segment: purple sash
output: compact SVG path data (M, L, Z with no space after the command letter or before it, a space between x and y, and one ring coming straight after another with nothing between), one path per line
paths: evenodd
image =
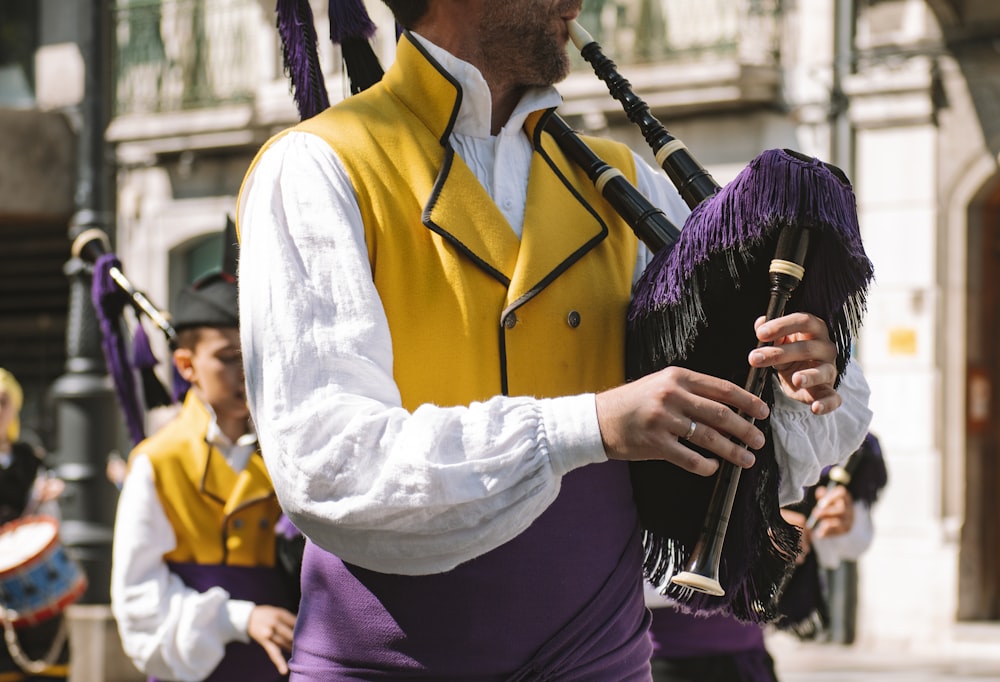
M652 623L649 631L653 644L653 657L671 659L715 655L754 650L764 650L765 646L762 627L758 624L740 622L730 615L716 614L705 616L688 615L670 607L652 609Z
M686 614L669 607L652 609L651 635L654 661L669 661L674 674L683 674L683 679L738 679L747 682L776 682L772 659L766 650L762 627L758 624L740 622L730 615L714 614L705 617Z
M518 538L447 573L422 576L385 575L347 564L309 542L305 550L302 580L303 594L291 663L292 680L325 682L337 680L422 679L480 682L512 679L547 679L627 679L632 669L648 677L649 646L641 583L641 547L627 466L616 461L581 468L565 477L559 498ZM608 678L607 671L613 663L616 672Z

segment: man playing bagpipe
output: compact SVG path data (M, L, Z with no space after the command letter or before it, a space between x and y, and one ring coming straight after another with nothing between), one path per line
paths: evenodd
M717 470L719 458L749 467L765 435L731 409L765 418L766 403L731 382L675 366L625 384L625 320L633 278L649 259L627 226L544 132L539 120L562 100L552 86L568 72L566 20L579 14L580 1L399 0L388 3L403 28L394 63L380 82L332 108L302 79L294 85L305 122L267 142L244 180L237 220L241 231L241 326L249 402L281 506L308 538L303 563L301 604L291 665L293 680L425 679L444 680L648 680L650 648L641 582L642 546L627 461L656 458L705 476ZM850 365L837 389L836 350L823 320L799 312L760 325L756 336L775 345L755 353L751 363L778 371L771 427L783 476L784 502L796 501L822 468L856 448L869 424L868 388L858 368ZM677 221L686 212L669 183L618 142L587 140ZM307 3L278 3L287 60L308 53L311 24ZM315 62L290 64L293 74L309 74Z

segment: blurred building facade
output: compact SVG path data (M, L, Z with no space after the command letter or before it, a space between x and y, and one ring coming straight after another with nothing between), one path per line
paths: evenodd
M862 561L858 643L891 641L909 647L962 646L974 637L975 623L1000 623L1000 421L992 386L1000 384L1000 365L993 341L1000 320L1000 172L1000 5L993 0L585 0L581 22L601 43L663 123L724 183L764 149L788 146L838 164L854 179L867 248L877 270L867 321L856 350L873 389L874 429L887 455L891 481L876 511L877 542ZM220 235L252 155L271 134L297 122L274 26L274 0L119 0L114 6L116 109L107 134L117 166L117 251L131 280L169 310L172 293L218 259ZM24 241L28 224L37 237L51 221L62 238L71 203L72 161L61 161L73 123L60 113L73 92L64 74L75 74L74 57L51 34L63 19L42 9L35 20L34 55L0 59L0 71L13 60L27 73L27 96L16 104L9 80L0 80L1 115L30 121L31 134L55 150L29 164L0 161L0 230L4 230L0 269L39 250ZM617 137L649 157L643 139L581 60L565 84L563 114L581 128ZM0 366L6 363L11 332L30 317L34 329L66 326L59 312L43 313L41 293L25 314L3 307ZM337 49L325 40L326 0L312 2L332 100L348 94ZM369 11L380 27L374 43L384 65L391 63L394 47L392 18L379 0L367 0ZM0 145L24 139L0 125Z
M82 61L74 44L74 12L56 12L54 6L33 2L0 4L0 210L0 364L15 374L26 392L21 421L28 437L51 443L54 427L48 389L64 369L69 287L62 268L69 255L67 227L75 208L74 198L78 136L70 110L82 100ZM56 85L46 70L55 54L63 54L65 84L61 97L47 99L46 77L51 89Z

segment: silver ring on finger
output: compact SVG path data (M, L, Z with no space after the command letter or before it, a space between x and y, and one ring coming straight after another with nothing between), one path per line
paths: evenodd
M697 427L697 423L693 420L692 420L689 427L687 432L680 438L684 440L689 440L693 436L695 432Z

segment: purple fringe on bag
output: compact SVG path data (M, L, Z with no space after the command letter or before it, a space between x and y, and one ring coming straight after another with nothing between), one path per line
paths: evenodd
M809 552L804 558L804 562L796 567L783 589L779 599L779 616L774 625L779 629L793 634L800 639L807 640L813 639L829 627L830 615L819 564L815 552Z
M284 68L291 81L294 99L301 117L304 121L329 107L329 100L317 50L317 38L312 11L308 0L278 0L276 7L278 33L281 39Z
M126 423L133 445L144 439L144 413L137 396L135 382L121 329L121 316L126 305L130 304L130 297L114 281L110 275L111 267L121 269L121 263L114 254L106 254L99 257L94 266L91 294L102 335L102 345L108 370L113 382L120 405L125 415Z
M140 322L136 327L133 337L133 356L132 365L138 369L146 369L156 367L159 362L152 351L150 342L144 328Z
M852 476L848 488L854 500L864 503L870 507L876 502L881 491L888 483L888 474L879 441L872 433L868 433L863 442L861 448L863 454L860 464Z
M807 311L825 320L838 351L837 366L841 375L849 360L853 336L861 324L873 268L863 249L852 188L841 172L821 162L783 150L770 150L757 157L733 181L693 209L675 246L658 252L636 284L628 317L628 374L632 379L670 365L679 365L744 384L747 377L747 354L757 344L752 321L765 313L769 296L768 266L781 230L789 225L809 229L810 246L803 280L790 299L785 312ZM685 610L710 613L731 611L738 619L762 623L777 617L777 592L792 567L798 544L798 530L783 521L777 503L778 475L768 423L758 422L768 439L751 470L743 470L723 550L720 580L727 594L717 598L670 584L669 579L686 565L700 530L715 479L695 476L664 462L637 462L629 466L645 532L646 576ZM773 403L768 381L763 399Z
M143 400L146 410L171 404L171 398L155 373L155 369L159 363L152 350L148 337L140 317L136 325L133 340L132 365L138 371L143 393Z
M276 9L278 32L281 39L284 70L290 79L293 96L302 120L313 117L329 107L330 103L317 50L317 36L312 11L308 0L277 0ZM383 70L370 42L376 31L376 26L367 13L363 0L330 0L328 7L330 38L333 43L339 45L351 92L355 94L366 89L381 79Z
M873 266L863 250L853 189L816 158L806 162L778 148L761 153L733 181L693 210L675 247L658 252L637 284L628 320L632 325L656 311L671 310L666 324L658 325L661 334L653 342L665 358L684 357L690 351L706 321L699 291L722 280L728 286L741 287L740 275L747 263L758 257L759 247L786 225L815 228L806 267L806 278L796 295L797 309L809 311L825 320L839 351L838 366L842 372L850 353L850 341L865 311L867 286L873 276Z

